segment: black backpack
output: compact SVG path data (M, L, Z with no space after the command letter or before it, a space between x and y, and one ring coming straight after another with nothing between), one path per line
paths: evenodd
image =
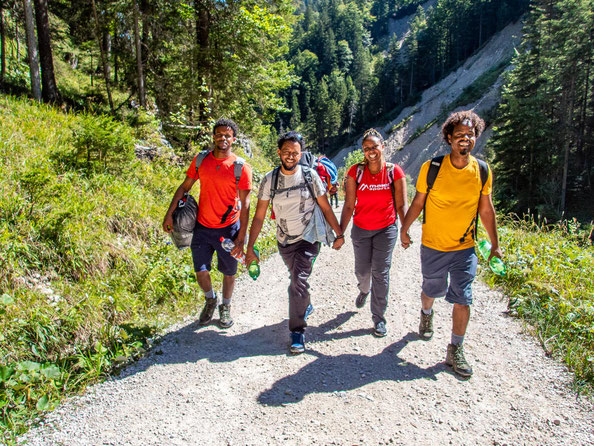
M432 159L428 169L426 181L427 181L427 190L426 194L428 195L433 187L436 178L438 174L444 158L443 155ZM483 188L487 181L489 173L489 166L485 161L475 158L478 162L481 181L481 188L479 194L479 201ZM464 242L469 231L474 241L478 232L478 217L479 211L477 206L476 215L467 228L464 234L460 239L460 243ZM423 225L426 221L426 207L425 207L427 196L423 208Z
M302 151L301 156L301 157L297 163L301 165L313 169L316 163L316 159L312 153L308 151Z

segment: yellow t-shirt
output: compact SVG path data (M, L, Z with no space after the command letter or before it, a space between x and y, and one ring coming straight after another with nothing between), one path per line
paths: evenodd
M469 165L462 169L455 168L450 161L449 153L444 158L440 169L433 186L427 197L425 208L426 215L422 233L422 244L430 248L441 251L454 251L474 247L474 242L471 233L474 229L473 221L477 212L481 183L478 161L471 155ZM427 161L421 167L416 186L417 192L427 193L427 172L431 161ZM492 191L492 174L489 167L489 175L482 191L482 195L489 195ZM468 230L464 242L459 241L464 235Z

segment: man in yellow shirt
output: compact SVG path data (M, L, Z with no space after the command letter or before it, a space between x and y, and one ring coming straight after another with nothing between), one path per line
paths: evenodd
M478 160L470 154L485 125L484 121L471 110L452 113L442 127L442 136L451 148L451 152L443 158L432 187L428 187L427 181L431 160L427 161L421 168L416 185L416 194L401 226L401 243L404 248L408 248L412 242L407 230L424 208L424 218L422 234L421 259L423 279L421 298L422 307L419 333L422 339L429 340L433 337L433 305L435 298L442 297L453 304L451 341L447 349L446 362L456 373L466 378L472 376L472 369L464 357L463 342L469 320L472 301L471 285L476 274L477 258L474 248L477 211L491 241L492 247L489 259L493 256L501 257L498 239L495 211L492 201L492 174L487 165L488 175L485 182L481 179L481 170Z

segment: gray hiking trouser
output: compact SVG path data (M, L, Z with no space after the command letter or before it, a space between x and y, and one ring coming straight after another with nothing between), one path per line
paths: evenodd
M290 284L288 288L289 302L289 330L294 331L303 332L307 324L304 318L306 310L310 303L309 285L307 281L311 274L314 261L320 250L320 243L312 243L303 240L283 246L279 242L278 246L279 252L284 262L288 268L290 276Z
M386 322L384 316L387 307L389 287L389 275L393 251L398 235L398 225L395 223L384 228L376 230L365 230L353 224L351 235L355 258L355 274L358 281L358 289L365 294L371 292L371 300L370 304L373 323Z

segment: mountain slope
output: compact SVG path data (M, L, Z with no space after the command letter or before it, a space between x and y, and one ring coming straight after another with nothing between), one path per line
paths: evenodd
M479 100L455 106L464 90L495 67L500 66L510 59L521 39L521 21L509 25L490 39L482 49L465 61L463 65L436 84L424 91L419 102L413 106L405 108L397 117L380 128L386 139L386 158L390 161L398 163L410 177L415 178L423 162L434 156L448 152L447 146L441 142L440 127L445 113L461 109L473 109L484 116L497 105L500 97L499 91L503 81L501 75L497 80ZM333 159L337 165L342 165L347 154L360 147L360 136L356 144L342 149ZM489 128L479 141L474 153L481 153L490 134Z

